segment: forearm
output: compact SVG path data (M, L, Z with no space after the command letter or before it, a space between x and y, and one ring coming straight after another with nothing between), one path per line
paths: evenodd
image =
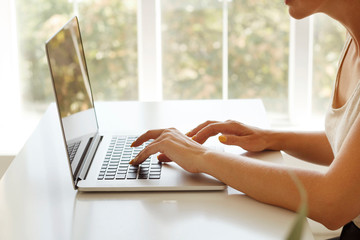
M308 209L309 207L308 217L320 222L332 228L331 222L329 226L328 222L333 216L327 216L326 213L330 214L331 204L332 201L326 195L327 188L323 187L325 183L325 175L314 171L307 171L298 169L294 169L252 159L222 153L209 152L204 160L203 171L215 177L234 188L261 202L285 208L293 211L297 211L300 203L300 194L294 182L289 174L290 170L294 172L304 186L308 197Z
M326 136L324 132L282 132L268 131L267 136L269 145L268 150L281 150L297 158L310 162L327 166L330 165L334 157L331 147Z

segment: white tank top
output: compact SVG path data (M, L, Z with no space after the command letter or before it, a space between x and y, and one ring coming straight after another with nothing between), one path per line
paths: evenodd
M335 157L340 149L343 143L351 128L358 116L360 112L360 80L358 83L351 96L343 106L339 108L334 108L333 105L334 100L338 87L339 77L343 62L347 51L352 40L353 39L349 36L344 47L339 63L335 85L333 92L332 99L331 103L328 110L326 114L325 123L325 131L328 139L331 145ZM352 221L358 226L360 228L360 215Z

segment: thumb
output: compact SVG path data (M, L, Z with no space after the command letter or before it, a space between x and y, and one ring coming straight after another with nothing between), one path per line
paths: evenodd
M219 141L224 144L229 145L236 145L242 147L247 140L247 137L245 136L227 135L220 135L219 137Z
M247 136L226 135L225 135L221 135L220 137L219 135L219 141L224 144L229 145L233 145L238 146L248 151L255 152L259 152L265 150L264 144L260 141L254 141L254 139L251 135Z

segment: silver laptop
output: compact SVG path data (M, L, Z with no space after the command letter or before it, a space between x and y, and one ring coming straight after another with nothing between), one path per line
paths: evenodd
M58 111L68 158L74 188L83 191L189 191L212 190L225 190L226 185L214 178L205 174L189 174L174 163L164 164L158 162L156 156L152 156L139 166L129 166L129 161L135 157L149 142L145 143L141 146L136 148L129 147L137 136L127 136L103 134L99 131L83 46L77 17L73 17L52 37L46 43L46 52L54 89Z

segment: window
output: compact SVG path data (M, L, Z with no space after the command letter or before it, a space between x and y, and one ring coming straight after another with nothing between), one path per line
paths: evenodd
M137 2L129 0L86 0L82 1L76 0L71 1L65 0L16 0L17 18L19 37L21 81L24 103L27 109L36 107L43 111L49 102L54 101L53 92L47 62L45 55L44 43L53 34L74 14L79 15L80 24L89 73L93 87L95 100L117 100L121 99L132 100L137 99L137 31L136 18Z
M337 66L342 48L345 42L346 33L344 27L337 22L322 14L320 14L315 16L314 23L314 42L313 75L313 89L312 93L313 99L312 110L313 114L323 116L328 108L332 94L332 90L336 76Z
M290 20L287 10L282 1L248 0L187 0L181 1L161 0L16 0L16 11L9 11L8 15L0 14L0 19L11 20L12 26L16 15L18 48L13 54L15 60L18 50L19 86L13 81L11 89L21 88L21 102L12 108L24 108L39 120L41 114L54 99L47 62L45 55L44 42L74 14L79 15L80 24L95 100L133 100L251 98L262 98L268 112L287 117L295 111L300 115L307 111L300 106L305 95L307 100L306 109L313 113L322 115L327 108L335 76L338 58L344 42L345 30L322 14L302 21ZM12 0L6 0L1 6L9 7ZM301 72L306 65L306 74Z
M290 22L286 7L282 4L277 4L272 1L259 0L255 1L234 1L229 4L229 66L228 70L229 82L229 98L262 98L265 106L268 112L286 113L288 106L288 73L289 51L289 38Z
M131 0L86 0L79 3L80 28L83 34L83 39L89 72L96 100L135 100L138 98L137 53L137 1Z
M285 6L264 0L258 1L227 1L201 0L197 1L189 0L183 1L161 0L162 36L163 85L164 99L258 98L264 99L267 109L274 112L287 112L287 91L289 40L289 30L290 22Z
M16 0L16 9L19 55L20 83L21 87L23 108L32 111L44 111L46 105L54 99L53 94L53 89L51 83L47 62L45 55L45 51L44 42L50 37L49 34L53 34L61 25L69 19L72 13L72 5L66 0Z
M222 98L222 16L223 10L221 2L212 0L198 0L200 1L187 0L183 1L161 0L162 18L162 33L163 91L164 99L205 99Z

